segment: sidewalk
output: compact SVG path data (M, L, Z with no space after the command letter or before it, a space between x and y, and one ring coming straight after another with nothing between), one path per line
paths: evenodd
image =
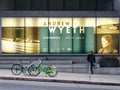
M87 84L93 84L108 85L119 85L120 87L120 75L105 75L95 74L91 75L91 79L89 74L71 73L60 73L62 72L58 73L59 74L55 77L48 77L50 76L46 77L47 76L43 73L42 73L38 76L37 77L27 76L22 75L24 74L18 75L17 76L12 74L10 70L6 69L0 69L0 79L4 79L15 80L22 80L33 81L37 81L52 82L70 83L74 83Z

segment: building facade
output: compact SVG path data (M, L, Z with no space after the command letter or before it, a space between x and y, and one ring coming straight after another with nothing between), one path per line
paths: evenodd
M1 0L0 7L0 28L1 26L0 31L1 32L0 37L0 51L1 57L5 58L6 57L16 57L20 58L24 56L25 57L44 57L57 58L72 59L74 63L86 62L86 55L87 55L89 51L94 51L95 54L97 58L97 61L101 61L99 60L104 57L111 58L117 58L119 61L120 49L120 42L119 44L120 38L119 39L120 33L120 5L119 7L120 0Z

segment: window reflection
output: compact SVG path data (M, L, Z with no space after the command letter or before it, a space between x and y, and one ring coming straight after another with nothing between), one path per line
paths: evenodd
M25 34L25 52L28 53L36 54L40 53L40 46L39 33L40 29L39 22L40 22L39 18L26 18L25 21L26 19L26 24L25 29L26 27Z
M15 54L20 53L24 53L24 18L2 18L2 53L17 53Z

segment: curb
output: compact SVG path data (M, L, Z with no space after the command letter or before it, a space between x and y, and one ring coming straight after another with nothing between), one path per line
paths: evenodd
M14 77L4 76L0 76L0 79L9 80L20 80L31 81L44 82L52 82L65 83L72 83L85 84L99 85L109 85L120 86L120 83L104 82L97 82L93 81L95 82L91 81L80 81L72 80L68 80L54 79L55 78L51 79L38 78L26 77Z

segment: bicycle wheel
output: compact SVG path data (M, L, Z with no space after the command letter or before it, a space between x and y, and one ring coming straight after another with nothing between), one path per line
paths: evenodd
M49 66L51 67L48 67L47 72L50 77L54 77L58 74L58 70L57 67L53 66Z
M15 75L20 75L21 74L23 70L21 65L19 64L13 64L13 66L11 68L11 72Z
M38 70L38 68L34 65L33 65L29 67L28 70L29 75L34 76L38 76L40 72L40 70Z

